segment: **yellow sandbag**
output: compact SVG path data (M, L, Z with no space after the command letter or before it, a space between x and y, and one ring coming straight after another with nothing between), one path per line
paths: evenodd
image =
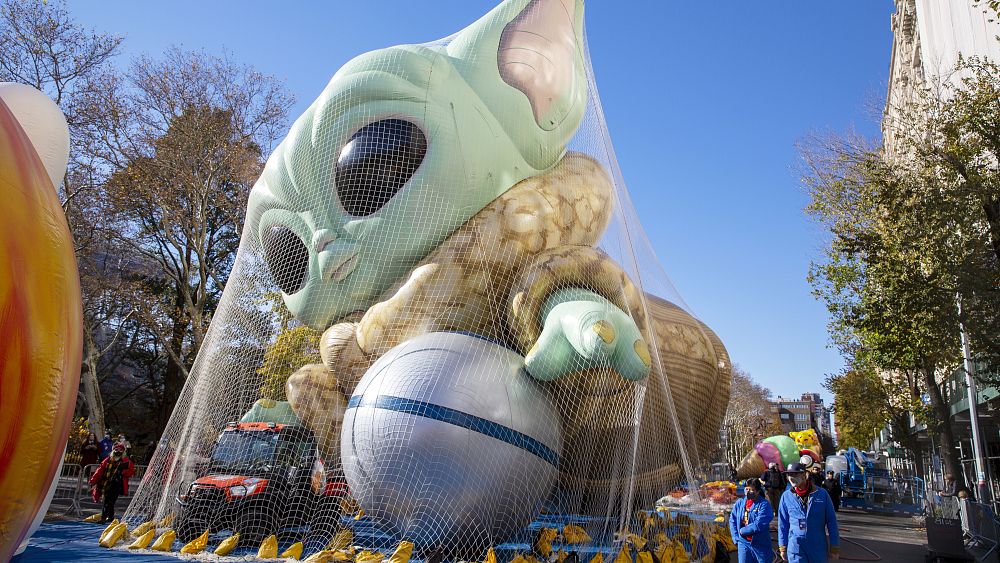
M733 541L731 536L728 531L718 530L714 536L716 540L721 542L728 552L732 552L737 550L737 547Z
M384 558L384 554L379 552L363 551L355 557L355 563L380 563Z
M330 551L343 550L349 548L351 543L353 540L353 532L349 529L343 529L335 535L325 549Z
M397 548L388 561L390 563L408 563L412 555L414 544L408 541L401 541Z
M83 519L84 522L92 523L96 523L101 521L102 513L96 513Z
M614 560L614 563L634 563L630 553L627 542L625 542L620 552Z
M537 560L530 554L518 554L510 563L537 563Z
M154 542L150 549L157 551L168 552L172 551L172 546L176 538L176 533L172 530L167 530Z
M158 527L169 527L172 523L175 517L175 513L171 512L164 516L157 524Z
M101 547L110 548L117 544L128 532L126 523L123 522L118 524L115 528L111 530L109 534L105 535L100 542Z
M588 543L592 541L592 539L581 526L573 525L566 525L563 530L563 536L568 544L575 544Z
M484 563L497 563L496 555L494 550L491 546L488 550Z
M538 535L533 546L534 550L545 558L552 556L552 542L558 535L558 530L544 527L539 530Z
M683 544L678 540L674 540L673 544L674 550L674 556L673 563L690 563L690 559L687 551Z
M354 557L354 549L353 547L349 550L340 550L332 551L332 561L353 561Z
M234 534L222 541L213 552L217 555L222 556L228 555L238 544L240 536L238 532Z
M263 540L258 550L257 557L263 559L272 559L277 557L277 537L273 534Z
M334 556L335 552L330 550L322 550L311 555L305 559L303 563L330 563L334 561Z
M155 525L153 521L148 521L139 525L136 529L132 531L132 537L139 537L144 535L151 529L155 529Z
M99 543L103 543L105 539L110 533L119 523L118 519L114 519L102 532L99 538Z
M208 541L209 531L205 530L201 535L189 542L181 548L180 553L189 554L197 554L202 552L207 547Z
M603 563L603 557L602 552L597 552L591 559L588 563Z
M156 530L151 528L132 542L128 547L128 549L146 549L152 541L155 536Z
M295 542L280 554L280 558L289 558L299 560L301 557L303 549L303 542Z
M647 542L646 539L635 534L630 533L627 537L628 542L629 542L638 550L642 550L645 546Z
M341 509L341 513L345 515L354 513L358 511L360 507L356 500L351 497L342 497L339 503Z
M653 563L652 553L648 551L638 551L636 558L636 563Z
M363 508L360 508L354 518L354 520L358 521L359 520L365 515L365 512Z

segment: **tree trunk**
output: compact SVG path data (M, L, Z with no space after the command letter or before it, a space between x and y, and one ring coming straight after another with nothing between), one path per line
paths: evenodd
M962 491L968 492L968 486L965 481L963 472L956 453L956 442L950 418L950 410L935 376L935 371L933 367L925 367L922 371L926 386L935 415L939 422L940 428L940 453L946 474L950 473L955 483L955 493Z
M923 458L923 445L915 439L912 446L910 449L914 456L915 475L921 479L926 479Z
M983 203L983 209L986 216L989 227L991 243L995 254L1000 263L1000 199L991 199Z
M91 330L85 330L85 352L84 356L85 368L81 373L80 393L88 412L89 429L99 438L104 436L105 430L104 407L97 374L98 352Z

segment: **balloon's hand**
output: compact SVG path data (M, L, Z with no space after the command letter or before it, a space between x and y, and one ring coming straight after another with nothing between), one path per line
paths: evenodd
M528 373L538 380L552 381L568 374L596 368L610 368L626 379L633 381L642 380L649 375L651 364L649 350L636 324L630 316L606 299L590 291L578 288L558 290L550 296L542 310L543 328L537 341L525 357L525 365Z

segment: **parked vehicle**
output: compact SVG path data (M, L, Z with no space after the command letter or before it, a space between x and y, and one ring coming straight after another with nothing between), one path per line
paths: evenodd
M204 473L188 485L176 498L178 516L174 526L178 539L186 543L207 530L211 532L227 529L240 533L241 539L251 543L257 542L280 529L308 524L313 527L335 526L339 511L336 503L347 491L342 479L328 480L327 470L319 456L314 434L305 426L265 422L231 422L220 434L212 449L210 458L198 471Z

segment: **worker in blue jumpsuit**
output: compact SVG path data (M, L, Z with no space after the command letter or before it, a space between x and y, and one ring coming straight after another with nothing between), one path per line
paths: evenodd
M839 559L839 534L833 502L826 490L816 486L808 476L804 466L799 463L790 463L785 473L791 487L782 494L778 514L779 522L778 529L779 551L782 560L794 563L824 563L831 559ZM827 541L827 530L829 534L829 549Z
M737 547L739 563L773 563L773 553L769 525L773 518L773 510L763 492L763 486L759 479L753 478L746 481L744 488L745 497L737 500L729 517L729 527L732 538Z

